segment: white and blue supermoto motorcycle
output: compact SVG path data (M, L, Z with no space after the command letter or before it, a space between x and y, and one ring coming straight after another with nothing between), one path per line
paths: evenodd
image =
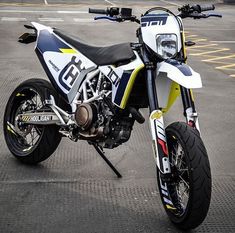
M201 76L186 64L186 58L185 46L190 46L195 43L189 41L185 41L183 28L182 19L189 17L196 19L213 16L221 17L215 13L204 14L203 11L214 10L214 6L184 5L177 16L167 9L158 7L149 10L141 16L140 20L133 16L130 8L120 8L113 7L106 10L94 9L89 9L89 13L105 14L94 19L106 19L119 22L130 21L141 24L137 31L138 43L126 43L105 47L94 47L84 43L62 31L33 22L33 26L25 25L27 29L32 29L34 33L25 33L18 40L23 43L30 43L36 41L35 51L50 81L42 79L32 79L25 81L18 86L11 95L7 104L4 117L4 134L7 145L12 154L23 163L30 164L36 164L46 159L55 151L63 136L75 141L80 140L85 140L94 147L116 174L122 176L104 155L104 148L112 149L128 141L135 121L141 124L146 120L138 109L149 108L150 112L149 119L153 149L157 170L157 177L160 195L165 209L171 221L181 229L193 229L203 222L208 212L211 195L211 177L209 161L205 147L200 136L198 117L195 106L192 89L202 87ZM179 95L181 95L186 122L174 122L165 128L163 117Z

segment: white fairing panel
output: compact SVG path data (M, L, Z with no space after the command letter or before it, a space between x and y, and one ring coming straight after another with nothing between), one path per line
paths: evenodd
M181 64L177 61L173 60L168 60L158 64L157 69L157 76L167 77L168 78L179 84L184 87L189 89L194 88L200 88L202 87L202 83L200 74L194 71L192 68L185 64Z
M95 64L76 49L69 44L54 33L52 28L33 22L33 26L37 29L38 36L35 50L51 82L54 86L67 101L71 103L76 95L78 89L87 73L96 68L96 64Z
M144 43L148 45L153 51L157 53L157 46L156 39L157 35L164 34L175 34L177 38L177 49L178 53L180 51L182 47L181 43L181 39L179 23L175 17L174 16L167 13L163 13L165 14L156 14L146 15L141 18L141 27L142 35Z

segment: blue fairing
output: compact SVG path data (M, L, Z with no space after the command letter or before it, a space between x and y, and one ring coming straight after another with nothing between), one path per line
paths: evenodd
M185 65L187 64L181 63L179 61L171 59L169 59L165 61L167 63L172 65L176 67L186 76L191 76L192 74L191 70L190 70L189 66Z
M37 45L37 47L42 54L47 51L51 51L60 52L59 48L67 49L71 48L67 45L53 34L54 33L51 33L47 30L41 30L39 34Z

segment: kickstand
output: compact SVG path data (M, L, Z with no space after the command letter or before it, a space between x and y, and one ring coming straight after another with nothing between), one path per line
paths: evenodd
M110 161L105 155L105 154L102 148L95 144L93 144L94 147L98 153L104 160L114 172L117 176L118 178L122 178L122 176Z

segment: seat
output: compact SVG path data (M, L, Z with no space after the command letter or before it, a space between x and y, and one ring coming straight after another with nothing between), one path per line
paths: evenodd
M54 33L60 37L67 42L84 55L96 64L100 66L103 65L108 65L122 63L127 63L131 61L131 60L135 58L135 55L131 47L130 43L123 43L106 47L97 47L88 45L71 36L66 35L66 34L61 31L54 29Z

